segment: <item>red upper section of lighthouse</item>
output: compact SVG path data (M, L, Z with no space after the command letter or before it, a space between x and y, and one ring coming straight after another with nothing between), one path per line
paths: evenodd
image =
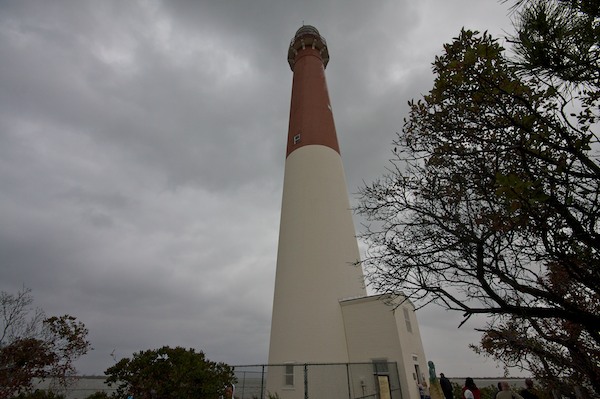
M329 60L329 55L325 39L319 33L317 29L311 26L305 25L297 31L290 45L288 53L288 61L294 74L293 79L287 150L287 156L297 149L307 145L324 145L340 153L325 77L325 68Z

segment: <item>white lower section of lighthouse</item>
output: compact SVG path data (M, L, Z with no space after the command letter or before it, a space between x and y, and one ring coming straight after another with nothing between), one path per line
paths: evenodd
M311 145L294 150L286 160L275 287L269 358L269 364L316 362L339 362L344 363L349 361L342 314L339 303L340 299L366 296L361 268L351 264L359 260L359 254L345 180L341 157L337 152L327 146Z

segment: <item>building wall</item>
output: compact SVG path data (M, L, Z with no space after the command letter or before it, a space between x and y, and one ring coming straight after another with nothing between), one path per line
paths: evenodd
M397 363L403 398L419 399L419 394L415 369L415 363L421 371L427 372L426 361L414 309L409 302L400 305L396 309L382 300L382 296L372 296L357 299L342 301L341 306L344 319L350 362L364 362L382 360ZM407 309L412 333L408 331L404 315L404 308Z
M394 312L400 340L402 351L404 370L400 367L398 372L404 371L404 377L400 376L401 381L405 378L409 391L409 398L419 398L419 392L417 383L423 381L429 384L428 368L425 354L422 342L416 312L410 300L398 305L400 298L396 300L397 307ZM407 325L405 317L407 315L410 322L411 332L408 331ZM419 367L420 375L417 374L415 366Z
M339 302L342 298L362 296L366 294L361 267L351 266L360 258L340 154L327 146L311 145L294 150L286 159L281 217L269 355L269 364L296 363L348 363L348 358L344 327ZM276 392L283 378L270 373L267 383L269 391Z

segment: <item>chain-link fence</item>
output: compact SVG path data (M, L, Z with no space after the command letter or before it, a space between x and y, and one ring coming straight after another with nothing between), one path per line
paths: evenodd
M372 362L374 363L296 364L266 365L253 365L233 366L237 380L235 387L235 399L269 399L273 398L288 399L402 399L396 362ZM67 399L84 399L96 392L104 392L110 395L115 392L115 388L106 386L104 377L79 377L75 383L67 389L58 393L64 394ZM48 390L49 381L36 383L35 389Z
M396 362L375 362L371 363L299 364L263 365L245 365L233 367L238 381L235 390L235 397L241 399L269 399L273 398L286 399L384 399L402 399L397 366Z

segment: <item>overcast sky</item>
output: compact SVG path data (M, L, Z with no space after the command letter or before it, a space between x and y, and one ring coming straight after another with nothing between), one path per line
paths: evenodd
M286 61L289 42L302 23L316 26L327 41L331 58L326 74L352 204L359 187L383 174L396 132L401 130L409 99L420 97L432 87L431 62L464 26L502 36L511 31L509 5L492 0L374 0L62 1L0 0L0 290L16 293L23 285L32 289L36 304L50 314L71 314L86 324L94 350L77 362L81 374L100 374L117 359L165 345L191 347L204 351L209 359L234 365L263 363L267 361L292 74ZM492 361L477 357L466 345L479 339L472 323L457 329L462 316L432 306L417 313L426 354L446 376L499 376L502 372Z

